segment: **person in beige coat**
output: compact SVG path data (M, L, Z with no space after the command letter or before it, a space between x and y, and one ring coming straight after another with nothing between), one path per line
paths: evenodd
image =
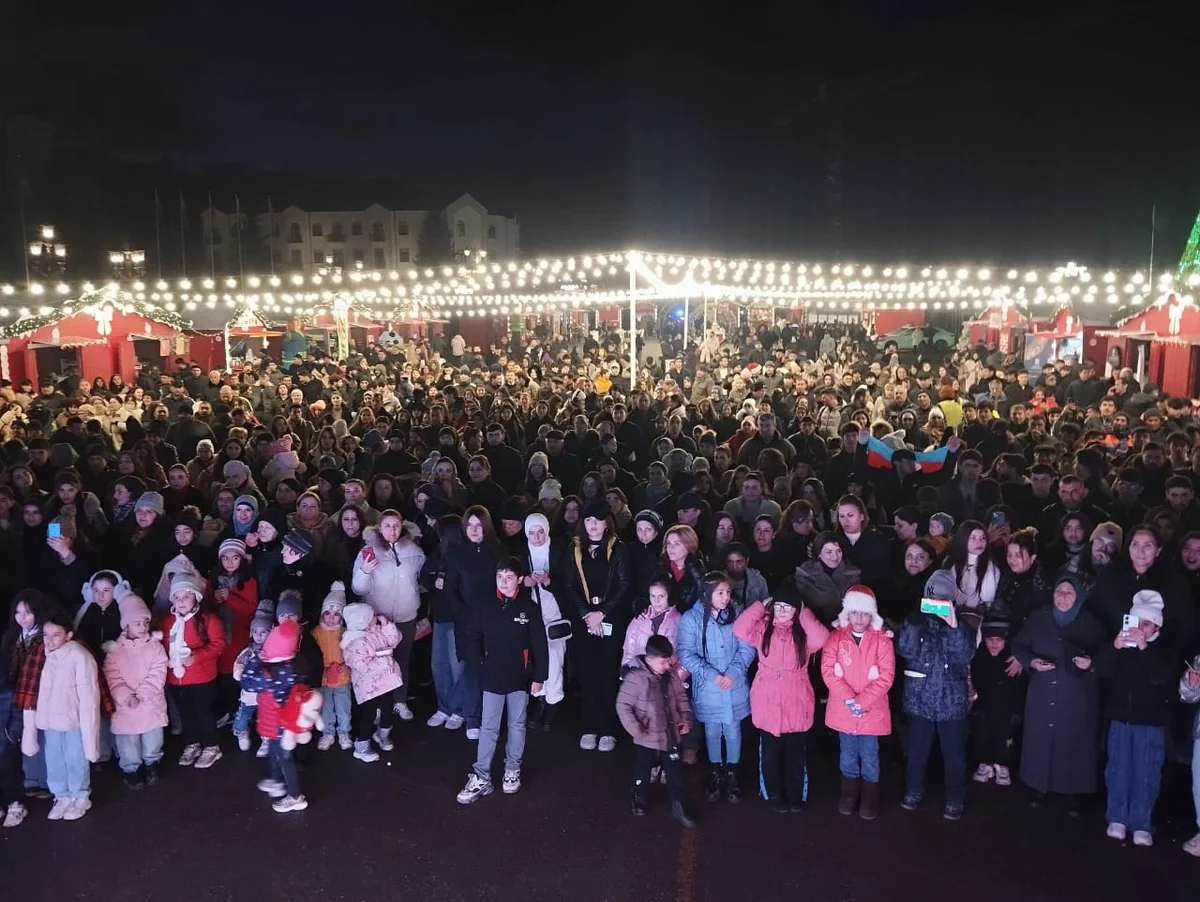
M98 666L90 651L82 644L73 640L70 621L65 615L57 614L43 624L43 637L46 659L39 687L35 717L36 730L26 731L22 738L22 750L27 755L37 754L40 730L44 745L48 786L56 799L49 815L50 820L78 820L90 809L90 765L99 759L100 697Z

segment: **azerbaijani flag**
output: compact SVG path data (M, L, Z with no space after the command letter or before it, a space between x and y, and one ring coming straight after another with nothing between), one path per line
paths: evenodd
M937 472L945 465L949 450L947 446L943 445L931 451L914 451L919 471L925 473ZM868 441L868 465L877 468L891 468L894 449L872 436Z

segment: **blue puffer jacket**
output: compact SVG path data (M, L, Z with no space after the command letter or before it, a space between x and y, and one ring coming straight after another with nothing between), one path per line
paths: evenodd
M969 625L960 621L957 628L952 628L939 617L918 612L907 617L900 634L896 651L904 660L903 710L906 714L938 722L965 719L968 709L968 683L969 667L975 651L973 633Z
M733 631L733 616L726 622L719 623L711 617L704 618L704 604L697 604L682 615L677 636L679 661L691 674L694 717L702 723L730 723L741 720L750 715L749 685L747 679L747 671L757 655L752 646L736 638ZM727 691L719 689L713 682L722 672L734 678L733 686Z

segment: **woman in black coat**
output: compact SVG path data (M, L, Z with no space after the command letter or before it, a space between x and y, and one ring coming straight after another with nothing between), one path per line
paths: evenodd
M891 578L890 568L891 552L887 538L870 525L869 514L863 501L855 495L845 495L837 502L836 513L837 521L836 534L847 560L860 569L863 582L874 591L877 597L881 597L890 590Z
M1026 699L1020 780L1034 792L1035 805L1049 793L1067 794L1072 813L1077 810L1079 796L1096 791L1100 713L1099 684L1091 658L1105 643L1105 633L1101 622L1086 609L1083 586L1075 576L1061 575L1054 584L1052 604L1033 609L1013 644L1013 655L1030 677Z

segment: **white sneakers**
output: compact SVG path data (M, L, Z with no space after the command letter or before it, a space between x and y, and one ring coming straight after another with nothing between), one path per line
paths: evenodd
M1153 837L1150 831L1140 831L1134 831L1133 838L1133 845L1141 847L1153 847Z
M467 805L476 801L480 798L491 794L494 788L491 781L480 777L472 771L464 787L457 795L457 801L461 804Z
M274 802L272 806L275 811L281 813L304 810L308 807L308 803L305 797L302 795L297 797L289 796L285 796Z
M339 733L337 736L337 741L340 749L347 750L353 748L353 741L348 733Z
M179 762L179 766L193 766L201 755L201 746L197 743L186 746L181 755Z
M256 758L266 758L269 754L269 746L267 740L262 740L256 754Z
M244 731L236 734L237 738L238 746L241 751L248 751L251 747L251 739L248 731Z
M222 753L218 747L212 746L203 748L195 762L196 769L206 769L212 766L222 757Z
M444 726L449 719L450 716L440 711L436 711L427 721L427 726L435 728Z
M597 748L597 742L598 738L596 734L583 734L580 740L579 746L581 750L592 751Z
M13 801L8 807L2 825L5 828L9 828L19 826L23 821L27 815L28 811L22 803L18 801Z
M502 792L505 794L514 794L520 790L521 786L521 774L520 770L506 770L502 782Z
M272 798L282 798L287 795L284 782L267 779L262 779L257 784L257 789L265 793Z
M465 720L461 715L453 714L446 719L444 726L446 730L458 730L464 725Z
M394 750L394 744L390 738L391 728L380 728L374 733L373 738L379 749L386 752Z
M480 733L480 729L476 727L472 727L467 729L465 734L467 739L473 741L478 740Z
M1012 786L1011 774L1009 768L998 764L995 767L995 781L997 786Z
M393 705L393 713L404 721L410 721L414 718L414 714L406 703L402 702L398 702Z
M1134 830L1132 839L1133 845L1140 847L1153 847L1153 837L1151 831ZM1109 823L1105 834L1110 838L1120 841L1124 841L1128 833L1127 827L1119 823ZM1189 854L1200 854L1200 846L1196 851ZM1195 842L1200 839L1200 834L1195 839L1189 842ZM1183 847L1188 851L1187 844Z
M62 817L63 820L72 821L82 818L90 808L91 804L89 799L71 799Z
M975 782L982 783L987 783L992 781L995 776L995 771L991 764L981 763L977 768L972 778Z
M369 740L354 741L354 750L353 757L359 760L370 763L378 761L380 756L372 747Z
M1127 829L1124 825L1117 823L1110 823L1107 828L1106 835L1110 838L1120 841L1124 841L1127 835Z
M601 752L610 752L615 749L617 742L616 737L606 735L601 737L600 737L597 748Z
M323 734L317 744L318 751L327 751L332 748L336 740L334 734L330 733Z
M70 798L62 797L64 798L56 798L52 807L48 815L48 820L62 820L68 810L71 806L74 800Z
M1200 832L1182 845L1182 850L1188 854L1196 857L1200 857ZM6 821L5 826L9 826Z

